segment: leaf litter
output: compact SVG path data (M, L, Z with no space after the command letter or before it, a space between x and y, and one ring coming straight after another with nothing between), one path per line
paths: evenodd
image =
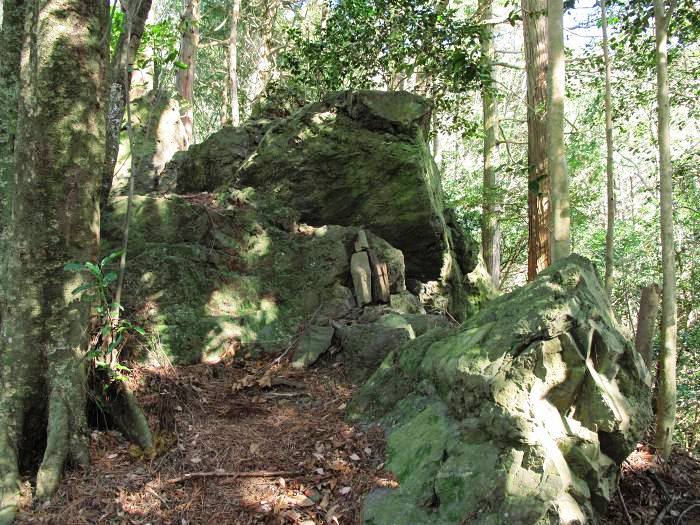
M139 524L260 524L335 525L359 523L362 498L373 488L397 486L391 474L383 470L384 434L378 427L360 428L344 422L344 410L355 389L339 368L326 366L304 371L293 370L279 361L228 359L220 363L162 368L137 367L132 378L133 386L157 434L158 454L154 460L143 460L143 455L116 431L92 431L90 442L91 464L86 470L68 471L57 494L48 505L32 508L26 503L16 523L54 523L64 525L102 523Z

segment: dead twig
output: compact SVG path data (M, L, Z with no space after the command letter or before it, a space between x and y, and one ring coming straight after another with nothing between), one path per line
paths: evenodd
M661 525L665 516L671 509L676 502L678 497L674 495L670 500L658 514L654 521L654 525Z
M696 502L685 509L679 516L676 521L676 525L679 525L686 514L693 509L697 507L700 507L700 502Z
M625 502L623 495L619 486L618 484L617 491L626 520L629 525L633 525L633 522Z
M231 472L216 470L215 471L195 472L186 474L180 477L168 480L167 483L172 484L176 484L193 479L204 478L229 477L238 478L251 478L272 477L295 476L300 475L300 472L286 471L253 471Z

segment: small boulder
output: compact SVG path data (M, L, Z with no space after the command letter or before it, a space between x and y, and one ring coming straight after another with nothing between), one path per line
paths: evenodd
M363 306L372 302L372 276L371 269L367 252L358 252L353 254L350 263L350 267L355 294L358 305Z
M307 327L300 339L298 348L291 363L292 368L302 369L313 365L331 345L334 333L333 327L329 326L320 326L312 325Z

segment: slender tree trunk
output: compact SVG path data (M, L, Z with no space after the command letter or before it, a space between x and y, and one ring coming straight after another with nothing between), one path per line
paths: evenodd
M611 68L608 41L606 0L601 0L601 12L604 62L605 66L605 116L606 138L606 164L607 186L607 220L605 266L605 289L608 296L612 298L614 261L614 238L615 206L613 152L613 134L611 88Z
M547 159L546 122L547 87L547 66L548 62L546 0L522 0L522 7L525 57L527 84L528 167L528 280L532 280L551 263L551 255L549 245L550 210L550 190Z
M251 92L249 98L253 101L260 98L264 93L272 75L272 55L274 24L281 2L280 0L264 0L264 11L263 18L261 22L261 28L259 54L258 64L253 79Z
M569 188L566 161L566 154L564 136L565 65L563 19L563 0L547 0L548 18L547 28L548 52L548 97L546 125L548 169L550 178L551 217L550 246L552 263L571 254Z
M482 27L480 36L481 50L481 71L488 74L489 80L483 83L482 96L484 134L483 151L483 201L482 224L482 247L483 257L494 287L498 288L500 283L500 246L501 236L498 221L498 197L497 168L499 160L497 136L498 124L497 101L493 83L490 78L493 73L492 64L494 60L493 25L486 24ZM493 12L491 0L479 0L480 17L482 21L491 20Z
M672 13L666 11L663 0L654 0L656 48L659 161L660 169L660 207L663 280L661 326L661 346L659 376L659 388L656 409L656 447L661 457L666 460L670 457L675 422L676 404L677 317L674 248L672 178L670 136L670 103L668 73L668 22Z
M75 298L70 291L82 283L84 276L63 271L64 263L96 259L99 241L99 188L104 156L104 113L101 107L104 85L106 3L98 0L34 0L26 2L15 159L19 176L14 187L8 258L0 276L7 296L0 335L0 375L3 387L0 391L0 523L10 523L16 510L19 483L18 460L19 443L29 437L37 448L45 434L46 446L36 480L36 494L41 500L50 496L56 489L66 461L82 465L88 462L85 419L86 383L83 354L86 349L90 303Z
M109 86L107 106L107 122L106 151L100 195L100 205L103 210L107 204L112 186L114 172L118 154L121 130L126 104L129 96L131 79L133 72L129 62L133 62L139 48L150 8L153 0L129 0L126 4L128 12L131 16L131 37L127 37L127 31L123 28L117 43L115 54L111 61L108 71L109 79ZM154 87L157 80L154 75Z
M194 114L193 110L194 100L194 85L196 66L196 58L199 40L200 0L189 0L187 4L183 18L184 27L181 39L179 59L186 67L182 69L178 69L176 73L176 89L181 99L181 117L185 130L188 148L193 142L194 136Z
M659 288L655 283L642 289L637 321L637 327L635 337L635 347L637 352L641 354L648 368L651 369L652 357L652 345L655 333L659 302Z
M241 0L232 0L230 33L229 40L229 52L228 77L229 95L231 119L231 124L235 127L240 126L240 112L238 94L238 27L240 18Z

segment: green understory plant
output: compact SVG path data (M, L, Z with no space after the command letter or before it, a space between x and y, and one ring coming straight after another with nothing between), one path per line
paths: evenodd
M129 339L136 335L145 335L144 330L123 317L114 315L124 310L122 306L114 300L109 286L119 278L117 273L108 269L110 264L121 256L121 252L117 251L105 257L97 264L89 261L85 262L72 262L65 265L63 270L76 273L86 273L89 277L87 281L74 289L71 293L93 304L95 332L84 358L93 362L96 371L101 372L108 378L105 388L113 381L126 381L125 373L131 372L129 368L119 363L119 357L122 350Z

